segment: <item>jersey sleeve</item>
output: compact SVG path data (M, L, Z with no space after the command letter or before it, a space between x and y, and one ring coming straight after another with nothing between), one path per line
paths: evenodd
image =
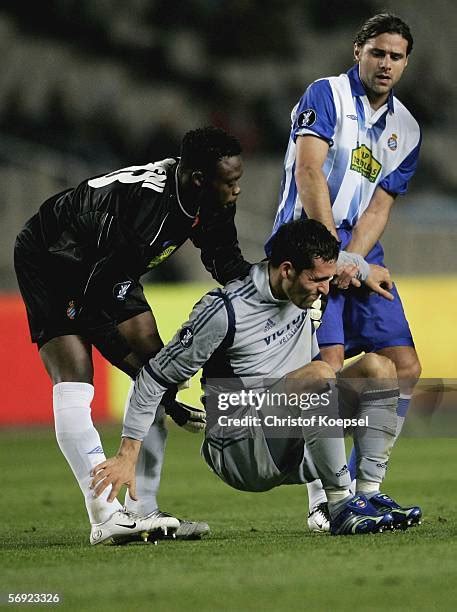
M154 420L157 409L164 393L169 389L187 380L197 372L208 360L224 339L228 329L228 316L224 301L220 296L212 294L206 294L194 307L188 320L175 335L171 341L152 359L143 367L135 382L134 389L124 420L123 436L139 440L144 438Z
M324 78L313 83L309 86L292 113L292 124L291 135L295 143L298 136L309 134L317 136L327 141L331 147L333 140L337 118L335 105L333 95L329 81Z
M421 137L417 145L394 171L384 178L379 184L384 190L394 195L401 195L406 193L410 179L411 179L415 172L417 167L421 143Z
M212 276L216 280L223 285L236 278L245 276L249 271L251 264L244 259L239 246L235 221L236 206L232 206L223 209L216 214L212 214L206 218L202 217L199 223L192 232L191 239L194 245L201 250L201 260L206 269Z

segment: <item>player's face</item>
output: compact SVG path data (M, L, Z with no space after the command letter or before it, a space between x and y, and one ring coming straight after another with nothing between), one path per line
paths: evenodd
M299 308L304 309L311 307L312 303L321 295L327 295L329 291L329 284L336 272L336 261L326 262L317 257L314 261L314 268L302 270L298 275L292 267L291 267L283 284L283 289L288 298Z
M209 179L209 185L206 191L205 197L211 205L215 204L223 207L235 205L238 197L241 192L239 184L243 171L241 157L239 156L223 157L217 164L214 175Z
M387 99L390 91L400 79L408 62L408 58L406 54L408 44L406 39L396 33L383 33L366 41L362 46L355 44L354 49L354 56L359 65L359 74L367 92L371 105L376 109L383 105Z

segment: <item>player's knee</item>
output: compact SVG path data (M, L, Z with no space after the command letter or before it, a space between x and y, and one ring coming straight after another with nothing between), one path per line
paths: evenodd
M387 357L373 353L369 353L362 358L363 362L363 366L365 373L368 378L379 379L384 379L397 380L397 374L395 364Z
M323 380L335 379L336 375L334 369L331 364L324 361L312 361L309 365L313 372L315 376Z
M299 379L303 392L309 391L310 387L314 389L323 388L331 381L335 379L336 375L331 365L323 361L314 361L307 365L302 377Z

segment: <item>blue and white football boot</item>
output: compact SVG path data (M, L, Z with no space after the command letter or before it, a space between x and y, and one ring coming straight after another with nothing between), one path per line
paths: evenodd
M421 524L422 512L421 508L417 506L402 507L390 497L383 493L378 493L370 498L370 503L376 508L378 512L387 512L391 514L393 518L393 525L394 529L402 529L404 530L415 525Z
M338 514L330 520L330 533L333 535L350 535L374 533L380 533L386 530L392 530L393 526L393 515L389 512L379 512L363 495L357 495L349 500Z

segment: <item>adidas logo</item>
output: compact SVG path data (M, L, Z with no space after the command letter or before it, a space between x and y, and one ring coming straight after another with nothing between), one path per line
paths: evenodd
M335 473L336 477L340 477L349 472L347 465L345 464L340 471L339 470L336 474Z
M276 325L274 321L271 321L273 320L269 318L266 323L264 328L264 332L266 332L273 328Z

